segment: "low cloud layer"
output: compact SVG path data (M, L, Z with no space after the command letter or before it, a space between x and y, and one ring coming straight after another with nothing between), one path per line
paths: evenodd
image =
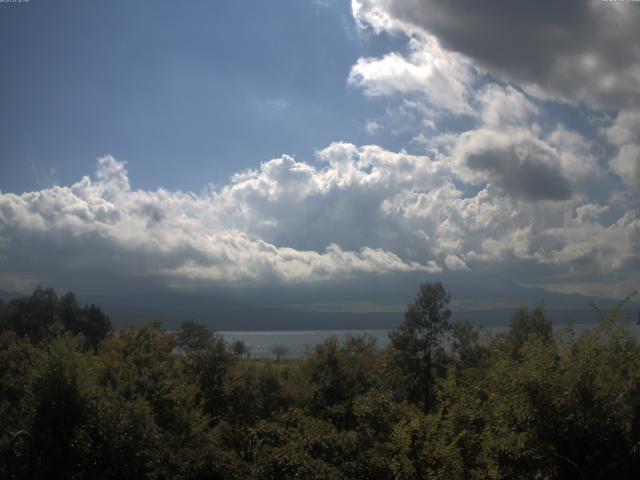
M313 281L361 274L415 271L434 271L435 266L401 259L394 253L362 244L357 250L348 251L329 241L318 251L293 248L285 245L276 245L260 238L259 233L276 238L279 224L296 223L293 204L286 203L332 190L332 182L350 182L348 172L323 179L313 168L287 157L264 164L260 172L245 172L234 177L231 184L220 191L197 194L180 192L132 190L124 164L110 157L99 159L95 178L85 177L69 187L55 187L22 195L4 194L0 195L0 220L4 268L19 277L29 273L20 271L24 260L31 256L43 269L69 274L74 270L91 269L97 276L102 271L120 270L123 276L160 277L170 282L208 281L212 283L273 280L284 282ZM85 241L91 249L81 248Z
M165 285L203 285L314 282L342 278L410 272L434 273L472 269L479 266L500 268L519 262L542 266L555 272L580 274L610 272L638 265L637 245L640 238L640 221L628 211L608 227L597 220L607 207L583 203L577 198L559 202L532 202L500 193L499 187L488 185L470 197L456 186L455 163L388 151L375 147L336 143L318 152L315 163L306 163L286 156L263 163L259 169L239 173L223 188L197 193L164 190L146 191L131 187L125 165L110 157L100 159L94 177L84 177L69 187L59 186L20 195L0 193L0 233L5 289L8 277L26 282L44 277L120 277Z

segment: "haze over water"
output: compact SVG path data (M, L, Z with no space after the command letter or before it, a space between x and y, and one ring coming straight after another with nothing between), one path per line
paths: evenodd
M315 346L322 343L330 337L336 337L340 340L344 340L351 336L366 336L375 339L378 348L383 348L390 344L388 334L391 330L383 329L373 330L328 330L306 331L250 331L242 332L224 331L218 332L229 343L239 340L244 341L250 352L250 356L258 358L276 358L271 349L275 346L284 346L288 349L286 357L301 357L311 352ZM485 339L504 332L509 328L505 326L495 326L493 327L484 327L480 330ZM573 324L573 330L577 336L589 329L597 327L594 323L582 324ZM629 322L624 323L635 335L640 340L640 325ZM555 325L554 330L556 335L561 336L566 335L567 325Z

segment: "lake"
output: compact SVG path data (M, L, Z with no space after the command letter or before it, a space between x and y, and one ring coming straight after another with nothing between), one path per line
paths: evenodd
M271 352L272 347L283 344L288 350L287 357L300 357L311 351L315 345L322 343L327 339L334 336L341 340L351 336L360 336L365 335L375 338L378 347L383 348L389 344L388 329L370 330L329 330L307 331L227 331L219 332L228 343L242 339L250 350L252 357L267 358L276 358ZM480 330L485 337L503 332L509 327L503 326L497 327L484 327ZM578 334L597 325L589 322L588 324L574 324L574 330ZM635 324L627 324L635 334L636 338L640 338L640 327ZM561 334L566 329L565 325L553 326L557 334Z
M378 347L383 348L389 343L388 334L389 330L383 329L381 330L332 330L310 331L256 331L218 332L230 343L237 340L243 340L249 349L252 357L269 358L276 358L271 352L272 346L279 345L287 346L289 358L303 356L317 345L322 343L327 339L334 336L342 340L350 336L360 336L365 335L375 338Z

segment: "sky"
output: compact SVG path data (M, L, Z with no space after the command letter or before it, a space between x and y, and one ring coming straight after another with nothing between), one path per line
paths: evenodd
M552 291L621 298L640 286L640 36L640 3L577 0L524 2L460 0L306 0L210 2L29 0L0 6L0 290L28 291L39 283L82 292L125 292L166 289L211 292L296 304L397 302L413 295L418 282L439 279L484 293L489 285L537 286Z

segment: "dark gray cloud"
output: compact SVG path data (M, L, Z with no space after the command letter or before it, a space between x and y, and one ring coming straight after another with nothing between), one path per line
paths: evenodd
M633 2L603 2L599 0L541 0L533 2L517 2L506 0L458 0L354 0L354 11L359 18L379 28L391 25L422 29L436 36L446 48L468 55L491 73L509 80L538 87L545 94L612 109L640 105L640 37L637 33L640 17L640 5Z
M511 197L531 201L546 200L557 201L570 199L573 193L573 186L566 170L573 165L564 165L556 151L546 143L521 130L513 130L502 133L486 129L481 129L461 134L453 159L461 168L461 174L466 180L474 183L487 182L496 186Z
M539 200L565 200L571 197L572 191L570 182L566 179L556 162L550 162L543 160L548 154L542 151L533 149L519 151L514 144L505 149L492 148L476 152L469 153L466 158L466 163L469 168L487 173L494 183L512 196L534 201Z

